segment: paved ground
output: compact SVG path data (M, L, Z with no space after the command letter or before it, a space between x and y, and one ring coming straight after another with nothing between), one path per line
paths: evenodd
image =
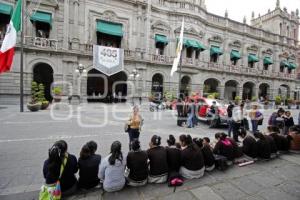
M89 140L94 140L99 144L98 153L104 156L108 154L110 145L115 139L122 142L125 155L128 150L128 136L123 132L124 123L129 113L130 106L123 104L112 105L108 106L103 104L84 104L80 106L62 106L35 113L28 112L18 113L18 106L0 106L0 199L36 199L37 192L43 182L42 172L42 165L47 156L47 150L57 139L65 139L69 145L69 152L78 156L81 146ZM217 171L206 175L201 179L187 182L173 194L173 190L164 185L150 185L137 189L128 188L121 192L101 195L101 191L88 192L87 196L81 195L73 197L73 199L124 199L153 199L157 198L168 199L218 199L300 199L300 155L283 155L278 159L241 168L237 167L230 169L225 173ZM169 134L179 135L185 133L200 137L206 136L213 137L214 133L224 129L209 129L204 123L194 129L180 128L175 127L176 120L172 111L168 111L151 113L147 112L147 104L141 108L145 121L145 125L140 139L144 149L148 148L149 140L154 133L162 136L164 145ZM266 120L273 110L267 110L264 114ZM292 115L297 116L298 111L294 110ZM265 124L261 129L265 129Z

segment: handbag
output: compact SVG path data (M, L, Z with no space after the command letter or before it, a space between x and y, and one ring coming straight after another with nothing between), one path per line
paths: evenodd
M56 183L50 185L44 184L41 188L39 195L39 200L61 200L61 192L60 179L64 170L65 164L66 166L68 156L66 155L60 169L60 173L59 178Z
M125 123L124 130L125 132L129 132L130 128L130 125L127 123Z

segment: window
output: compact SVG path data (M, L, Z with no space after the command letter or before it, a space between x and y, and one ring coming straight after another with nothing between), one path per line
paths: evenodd
M9 15L1 14L0 15L0 40L3 40L7 29L7 25L8 25L10 20L10 16Z
M270 65L267 64L262 65L264 66L264 70L268 71L266 70L268 70L268 66Z
M284 66L282 64L280 67L280 72L284 72Z
M164 55L164 51L165 45L163 43L157 42L156 45L156 55Z
M231 64L235 66L237 65L238 61L239 60L231 60Z
M292 70L293 69L288 68L288 73L291 74Z
M280 35L282 35L282 23L279 24Z
M111 35L98 32L97 33L97 44L102 46L106 46L110 47L119 48L121 47L121 40L122 38L120 37Z
M212 62L217 63L218 61L218 56L219 58L218 54L212 54L210 57L210 62Z
M200 57L200 50L196 50L195 59L199 59Z
M248 62L248 67L250 68L254 68L255 64L254 62Z
M50 25L46 23L38 22L34 22L36 30L36 37L45 38L49 38L50 32Z
M192 47L188 47L187 49L186 47L186 57L188 58L192 58L193 50L193 48Z

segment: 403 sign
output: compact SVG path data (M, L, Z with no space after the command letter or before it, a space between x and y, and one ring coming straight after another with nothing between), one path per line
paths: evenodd
M94 68L107 75L110 76L123 70L124 66L124 50L122 49L109 47L103 46L94 45L93 48L93 64Z

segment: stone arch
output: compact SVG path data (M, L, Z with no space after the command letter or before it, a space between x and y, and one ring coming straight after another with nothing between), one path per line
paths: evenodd
M258 88L259 90L258 94L260 99L262 98L265 99L269 99L270 93L270 84L265 82L261 83L260 83Z
M243 90L242 99L244 100L248 100L246 99L251 100L254 96L255 98L256 90L256 84L254 82L250 81L247 81L243 83L242 88L243 86Z
M204 79L203 86L204 84L203 89L203 95L205 96L210 94L208 93L219 93L220 95L220 86L222 82L219 79L215 78L207 78L205 81Z
M39 84L43 84L44 86L44 92L46 100L47 100L50 102L52 101L51 86L54 80L53 73L54 73L53 68L52 66L47 63L43 62L40 62L33 65L32 69L33 77L32 79Z
M234 80L230 79L232 80L228 80L225 82L224 95L224 99L230 100L234 100L237 95L238 97L239 93L239 85L240 85L238 81Z
M38 59L34 59L28 62L28 66L31 66L28 68L28 72L33 72L33 70L36 64L41 63L45 63L51 66L53 71L53 74L57 74L58 73L55 67L56 66L50 59L44 58L36 58Z
M158 99L161 99L163 97L164 87L164 83L165 79L163 75L164 74L159 73L155 73L152 77L151 86L151 93L155 95L154 96L158 97Z
M290 92L291 90L289 85L285 84L281 84L278 89L278 95L281 96L282 99L285 100L289 98L290 98Z
M180 91L180 96L182 97L189 96L191 91L191 87L192 81L191 77L187 75L183 75L181 78Z

